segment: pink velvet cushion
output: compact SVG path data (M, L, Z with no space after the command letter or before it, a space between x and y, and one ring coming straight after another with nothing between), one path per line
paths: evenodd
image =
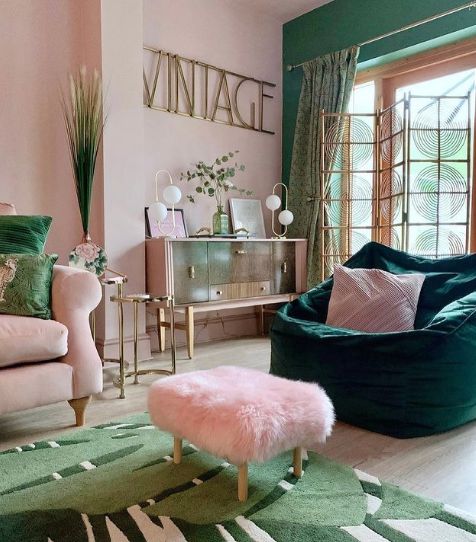
M183 438L219 457L223 457L237 465L253 461L264 461L283 451L290 450L298 446L311 449L322 443L331 432L334 421L333 405L326 394L317 384L291 381L254 370L231 366L223 366L211 370L194 372L163 378L152 385L149 394L149 413L155 425L179 438Z
M67 350L68 329L62 324L52 320L42 320L37 318L21 316L0 315L0 367L6 367L20 363L29 362L40 362L57 358L66 354Z
M407 331L414 329L414 324L419 296L425 277L421 274L409 274L395 275L388 272L376 269L350 269L337 264L334 269L334 282L329 303L326 324L330 326L377 333Z

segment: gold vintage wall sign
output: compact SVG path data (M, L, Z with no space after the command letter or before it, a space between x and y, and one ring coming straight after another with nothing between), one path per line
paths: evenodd
M169 112L181 115L270 134L276 133L265 127L265 99L273 99L268 89L277 86L272 83L246 76L199 61L185 58L172 53L144 46L149 61L148 66L144 66L143 76L144 86L144 105L152 109ZM245 114L243 101L244 87L248 87L246 95L250 114ZM255 102L251 97L250 92L255 95Z

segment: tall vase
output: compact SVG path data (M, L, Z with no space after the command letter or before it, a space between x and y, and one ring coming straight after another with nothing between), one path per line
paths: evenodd
M229 233L229 219L228 215L224 211L222 205L218 205L216 211L213 216L213 234L218 235L223 235Z

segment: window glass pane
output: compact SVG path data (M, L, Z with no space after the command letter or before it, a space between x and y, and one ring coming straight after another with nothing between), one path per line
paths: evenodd
M436 96L462 96L474 90L476 69L472 69L461 72L455 73L403 87L396 89L396 99L397 101L403 98L405 93L411 93L413 95Z
M363 84L354 86L349 103L349 113L375 113L375 85L374 80Z

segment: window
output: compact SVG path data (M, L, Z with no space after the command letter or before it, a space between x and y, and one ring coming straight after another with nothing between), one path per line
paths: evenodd
M321 213L321 268L324 276L330 274L335 263L341 262L359 250L363 243L372 239L423 256L439 258L476 250L476 219L476 201L471 210L470 191L473 182L474 112L476 69L476 46L473 40L429 52L359 74L350 100L349 113L341 116L328 116L323 119Z

